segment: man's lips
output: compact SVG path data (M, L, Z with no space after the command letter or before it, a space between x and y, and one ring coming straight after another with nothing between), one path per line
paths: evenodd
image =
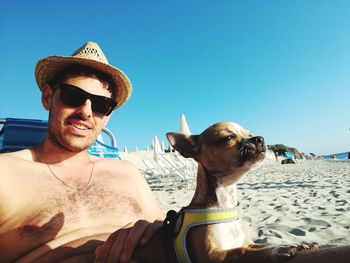
M77 135L83 136L87 135L92 128L93 127L90 123L79 121L69 121L67 122L70 128L71 132Z
M72 125L78 128L79 129L90 129L94 126L90 123L85 121L77 120L69 120L66 122L70 125Z
M83 130L85 130L90 129L84 125L77 124L73 124L71 125L78 129Z

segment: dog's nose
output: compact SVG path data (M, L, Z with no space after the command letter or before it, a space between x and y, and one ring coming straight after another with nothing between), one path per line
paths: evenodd
M252 140L257 143L260 144L264 144L264 138L260 136L255 136L257 137L253 137Z

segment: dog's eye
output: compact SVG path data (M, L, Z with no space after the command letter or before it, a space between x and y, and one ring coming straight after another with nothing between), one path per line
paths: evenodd
M225 136L225 141L229 141L236 138L235 137L234 135L230 135L226 137Z

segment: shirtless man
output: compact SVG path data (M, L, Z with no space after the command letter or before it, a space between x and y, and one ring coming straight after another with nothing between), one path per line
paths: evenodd
M96 248L109 237L114 242L113 251L120 251L127 241L136 244L142 237L147 239L152 233L151 226L159 227L160 221L164 216L145 181L134 166L126 161L99 158L88 155L87 148L93 143L108 120L112 111L126 102L131 92L131 85L126 75L115 67L109 65L102 51L96 43L88 42L79 49L70 57L48 57L38 62L35 73L37 83L42 92L42 104L49 113L48 135L41 144L34 148L0 155L0 262L94 262ZM121 235L112 233L121 228L132 225L138 222L131 230ZM153 224L147 223L157 221Z

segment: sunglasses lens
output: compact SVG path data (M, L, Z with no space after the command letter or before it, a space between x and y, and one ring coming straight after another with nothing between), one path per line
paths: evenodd
M86 92L79 88L72 85L66 84L61 84L61 91L60 98L63 103L68 106L73 107L78 107L84 104L87 99L90 99L92 104L92 111L97 114L102 115L109 115L113 110L116 107L117 103L113 100L109 98L102 96L94 95Z
M104 115L109 115L112 111L116 105L116 103L111 99L105 97L97 96L93 98L92 99L92 110L96 113Z
M72 107L77 107L81 106L85 102L87 98L85 93L79 89L78 89L68 85L61 88L61 95L60 97L62 102L66 105Z

